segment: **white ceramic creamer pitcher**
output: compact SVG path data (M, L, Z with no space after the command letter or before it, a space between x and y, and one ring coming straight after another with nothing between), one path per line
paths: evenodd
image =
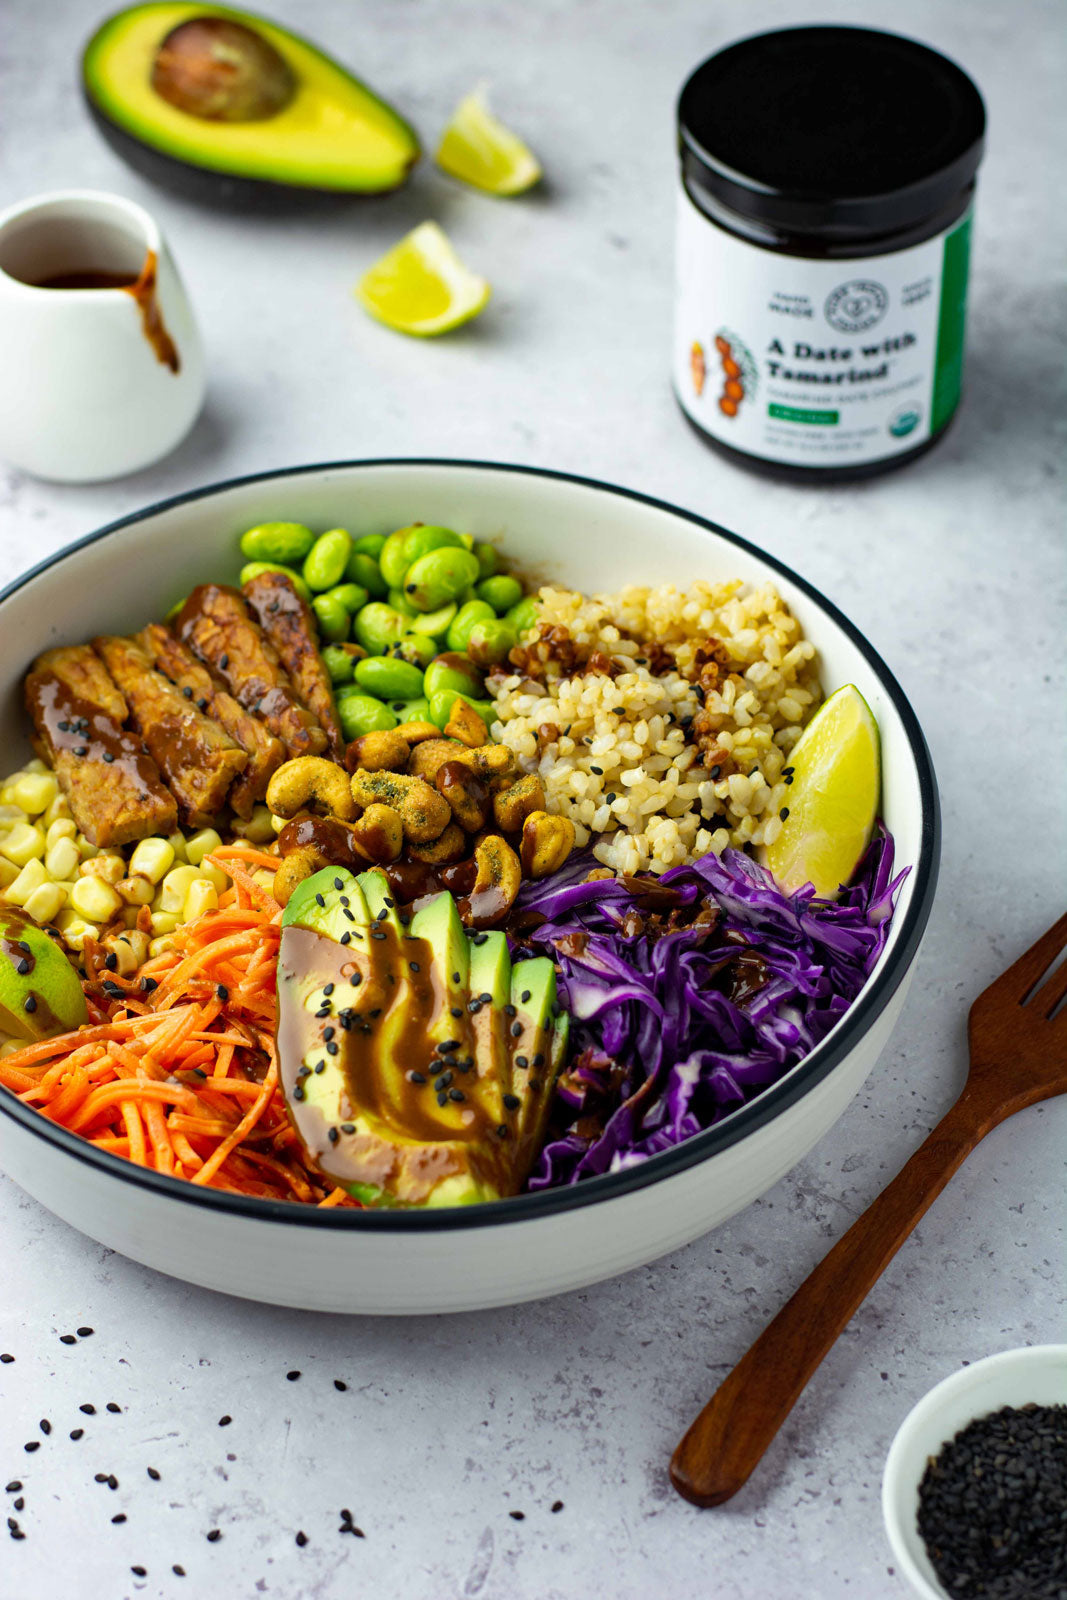
M147 467L174 448L188 432L202 407L205 379L200 338L179 276L156 222L141 207L122 197L86 189L41 195L0 212L0 455L33 475L58 482L89 482L113 478Z

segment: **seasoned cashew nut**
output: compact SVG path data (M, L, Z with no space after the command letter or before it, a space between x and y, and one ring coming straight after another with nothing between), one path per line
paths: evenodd
M503 838L496 834L490 834L483 837L476 846L474 859L477 871L474 885L469 897L470 919L477 927L497 923L510 909L521 885L522 874L519 859Z
M352 741L345 751L345 766L350 773L360 769L371 771L389 770L402 771L406 768L411 752L409 742L395 730L387 731L372 731Z
M568 818L549 814L543 810L530 813L523 822L520 855L523 870L529 878L540 879L558 869L567 858L575 842L575 826Z
M352 827L352 833L359 846L377 863L387 863L398 859L403 847L403 828L401 815L389 805L374 803L367 807L362 816Z
M434 737L418 744L413 748L408 765L409 774L423 778L431 785L435 780L437 771L444 762L454 759L464 752L464 748L455 741L442 738L439 730L435 728Z
M439 740L441 731L434 723L424 720L415 720L400 724L395 731L407 741L411 747L428 740Z
M399 814L405 836L414 843L424 843L439 837L451 820L451 810L446 800L420 778L391 772L367 772L360 770L351 777L351 795L356 804L364 808L377 804L390 807Z
M316 848L308 846L300 849L285 857L275 874L273 886L273 895L278 904L284 907L299 884L329 863L326 857Z
M450 822L438 839L427 844L419 845L409 844L407 853L414 859L429 865L447 865L463 859L470 847L470 840L461 827L454 822Z
M437 790L447 801L458 823L468 833L479 833L484 829L489 808L489 794L485 781L465 763L453 760L443 763L437 772L435 782Z
M535 774L525 776L499 790L493 797L493 812L496 825L505 833L518 832L529 815L536 811L544 811L546 803L544 789L539 777Z
M485 745L488 739L488 729L482 717L463 699L457 696L443 730L446 736L454 738L470 749Z
M298 757L284 763L272 776L267 789L266 802L272 813L291 820L300 810L314 811L323 816L333 816L345 821L353 821L357 814L347 776L341 767L322 757Z

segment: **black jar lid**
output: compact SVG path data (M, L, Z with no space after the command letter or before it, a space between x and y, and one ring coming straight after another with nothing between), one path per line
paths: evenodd
M974 82L950 60L916 41L875 30L843 26L810 26L779 30L742 40L704 61L684 84L678 103L679 140L685 177L735 213L771 228L840 237L872 237L910 228L952 203L972 180L982 156L986 110Z

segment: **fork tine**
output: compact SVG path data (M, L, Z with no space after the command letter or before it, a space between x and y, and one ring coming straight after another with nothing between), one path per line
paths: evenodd
M985 990L987 994L1008 991L1020 1004L1043 976L1067 942L1067 913L1065 913L1014 963Z
M1047 1019L1067 993L1067 961L1064 961L1034 993L1027 1004L1036 1007Z

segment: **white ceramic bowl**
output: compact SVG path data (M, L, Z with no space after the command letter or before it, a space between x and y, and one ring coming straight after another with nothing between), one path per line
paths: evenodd
M921 1600L949 1600L948 1592L939 1581L918 1528L919 1487L929 1458L938 1454L943 1445L974 1420L1006 1406L1067 1404L1067 1343L1016 1348L986 1358L956 1372L937 1385L912 1409L899 1429L888 1454L883 1479L882 1504L887 1535L899 1568Z
M885 774L883 812L897 842L897 863L910 866L885 951L857 1001L818 1048L783 1079L714 1128L632 1170L485 1206L426 1212L327 1211L212 1192L134 1166L78 1140L0 1090L0 1165L30 1194L85 1233L132 1258L189 1281L255 1299L322 1310L384 1314L438 1312L513 1303L575 1288L635 1267L694 1239L755 1200L801 1159L836 1120L869 1074L898 1016L933 897L939 849L939 808L931 762L919 726L897 682L865 639L802 579L739 538L693 515L636 494L561 474L478 463L398 460L316 466L260 475L187 494L116 522L33 570L0 594L0 742L10 771L26 754L18 685L32 656L51 645L135 627L167 610L198 581L236 576L238 533L263 520L288 519L364 532L388 530L423 518L501 541L510 556L532 572L589 590L702 576L776 582L820 652L824 687L856 683L881 724Z

